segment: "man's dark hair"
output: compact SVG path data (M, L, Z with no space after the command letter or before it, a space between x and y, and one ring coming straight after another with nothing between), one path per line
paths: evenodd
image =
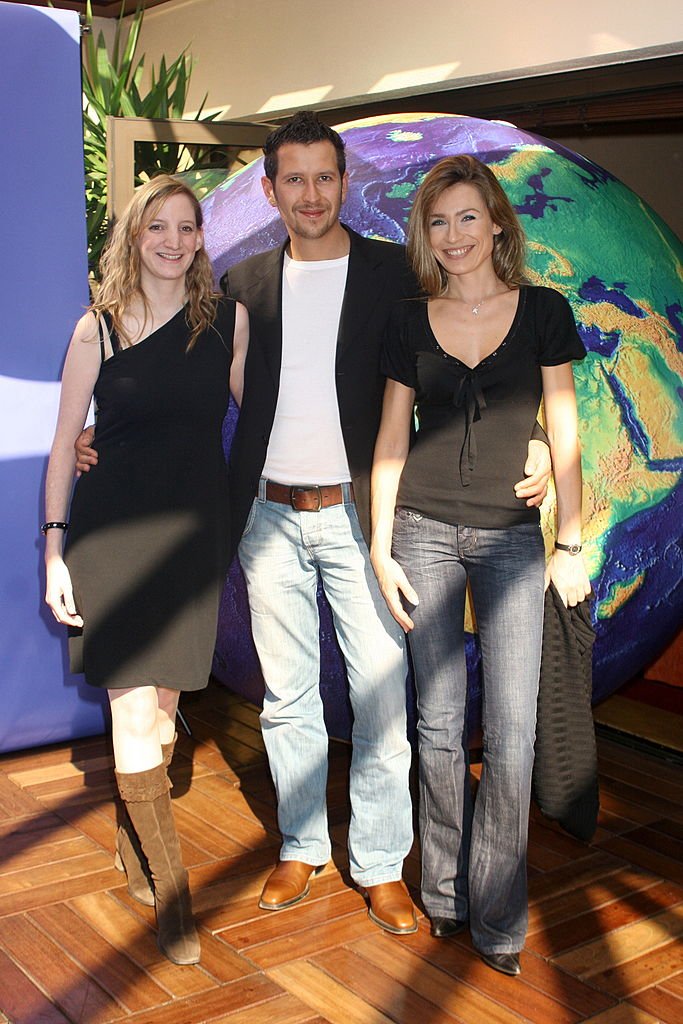
M275 129L269 134L263 147L264 157L264 169L266 177L274 183L277 174L278 162L277 153L280 147L286 144L301 144L308 145L322 141L329 141L335 148L338 171L342 177L346 171L345 145L339 134L320 120L314 111L298 111L291 120Z

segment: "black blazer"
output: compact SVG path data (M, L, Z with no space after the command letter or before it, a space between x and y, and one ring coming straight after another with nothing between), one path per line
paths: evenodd
M380 369L381 349L394 302L416 295L419 289L406 261L404 248L394 243L366 239L347 227L351 242L349 264L338 334L336 362L336 384L342 432L354 488L358 517L367 540L370 532L370 474L374 445L380 421L384 382ZM252 256L226 272L220 282L227 295L245 304L250 316L250 340L245 369L244 397L230 455L232 537L239 543L264 465L278 397L282 352L282 274L285 246ZM292 482L317 483L313 480Z

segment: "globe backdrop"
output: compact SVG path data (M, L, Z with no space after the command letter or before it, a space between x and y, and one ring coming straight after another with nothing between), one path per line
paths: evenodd
M350 185L341 219L361 234L402 243L413 194L427 170L443 156L470 152L489 165L501 181L521 219L529 241L528 276L533 283L550 285L570 301L589 356L575 368L584 470L585 551L595 593L594 616L597 634L594 667L594 699L603 698L655 657L681 623L683 606L681 534L683 319L683 244L642 200L603 168L555 143L502 123L452 115L412 114L365 119L338 127L346 143ZM285 234L277 213L265 201L261 188L262 163L259 159L218 186L203 200L206 243L217 277L239 260L283 242ZM248 608L239 569L234 565L222 603L215 672L227 685L258 701L263 690L248 627ZM335 644L329 609L321 600L321 628L323 647L321 682L328 722L333 735L348 735L350 719L344 689L343 665ZM477 647L472 637L468 644L472 706L476 716L479 692ZM545 501L542 518L547 547L552 544L554 497ZM229 446L235 412L226 419L225 440Z

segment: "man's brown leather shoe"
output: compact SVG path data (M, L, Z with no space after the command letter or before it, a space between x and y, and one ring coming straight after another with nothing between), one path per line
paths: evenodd
M279 910L294 905L307 896L310 890L309 881L311 874L317 873L323 869L301 862L292 860L280 862L270 875L263 888L259 902L259 908L266 910Z
M371 920L382 928L394 934L411 934L417 931L417 921L414 907L404 882L400 880L366 887L365 892L369 902L369 916Z

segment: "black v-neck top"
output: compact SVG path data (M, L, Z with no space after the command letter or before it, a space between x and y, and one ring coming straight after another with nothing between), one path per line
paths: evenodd
M514 484L523 478L527 451L542 395L541 366L554 366L585 357L585 350L577 332L571 308L563 295L549 288L525 286L521 288L516 313L508 333L495 350L473 368L442 350L430 326L426 301L401 303L397 309L383 355L384 375L415 390L417 430L399 485L397 504L446 523L496 529L539 520L539 512L514 495Z

